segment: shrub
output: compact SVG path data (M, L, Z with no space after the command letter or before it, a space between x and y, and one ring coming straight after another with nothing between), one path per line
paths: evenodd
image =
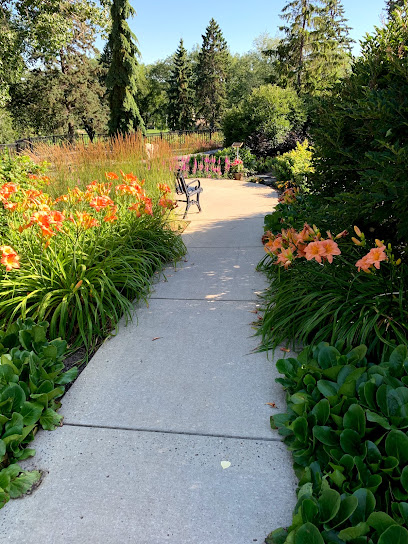
M48 323L44 322L36 323L30 319L24 321L18 320L6 332L0 331L0 497L0 508L11 498L16 498L28 491L41 475L36 471L30 472L24 471L15 463L34 455L35 451L27 446L33 439L38 428L52 430L61 425L62 417L55 411L61 406L57 399L64 394L66 384L70 383L77 375L77 367L64 372L63 358L67 347L67 342L57 339L48 342L46 335Z
M300 187L306 188L309 175L315 171L312 165L312 159L313 153L308 141L306 139L302 144L298 142L295 149L274 158L272 164L275 174L279 181L291 181Z
M292 525L287 529L277 529L265 540L269 544L301 544L350 543L390 544L396 542L408 542L408 439L406 432L408 425L407 409L408 391L408 352L406 346L398 346L384 363L366 357L367 348L363 345L345 351L339 342L335 347L323 342L313 347L306 348L297 358L280 359L276 367L285 376L276 380L287 389L288 410L271 418L271 427L278 429L293 455L295 470L299 478L298 500L294 513Z
M269 84L253 90L249 98L227 112L223 121L223 129L226 145L230 145L234 141L247 141L257 133L261 133L268 142L269 149L264 154L284 143L292 132L301 130L306 120L306 112L302 101L294 90L289 88L285 89ZM256 151L255 146L251 145L251 150Z
M316 116L318 123L311 131L316 151L315 167L317 172L312 178L312 189L324 198L330 198L331 208L343 216L343 224L359 224L366 228L380 229L387 238L405 244L408 237L408 185L406 173L408 169L408 80L406 68L408 56L408 28L406 22L408 15L406 5L381 28L377 28L375 34L367 36L362 46L362 56L355 61L351 75L342 82L332 97L325 101Z

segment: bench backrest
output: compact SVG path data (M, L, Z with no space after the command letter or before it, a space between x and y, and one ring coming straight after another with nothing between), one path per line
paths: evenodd
M183 175L180 170L179 170L176 175L176 190L177 194L187 194L187 186Z

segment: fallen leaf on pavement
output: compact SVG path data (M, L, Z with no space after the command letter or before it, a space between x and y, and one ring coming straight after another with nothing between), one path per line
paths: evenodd
M151 340L154 341L159 339L162 337L155 337Z
M271 403L266 403L266 405L268 405L272 407L273 408L277 408L276 404L273 402Z
M289 353L290 351L290 349L281 347L280 350L283 352Z
M229 468L231 465L232 464L228 461L222 461L221 464L222 468L225 469Z

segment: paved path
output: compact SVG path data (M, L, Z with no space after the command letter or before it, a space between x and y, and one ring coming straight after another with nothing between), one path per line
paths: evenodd
M276 204L276 194L266 187L245 182L204 180L203 211L200 215L194 206L188 217L191 223L183 236L188 249L186 261L166 271L166 279L158 281L148 307L136 308L137 319L102 346L63 400L64 427L53 432L38 432L35 444L37 455L27 464L48 471L41 485L30 497L9 503L0 513L0 542L40 544L246 544L263 541L268 532L290 522L295 499L296 483L286 448L268 426L272 408L264 403L273 402L283 409L284 398L281 388L274 383L276 373L273 362L263 353L251 354L258 341L252 337L251 322L256 318L257 294L265 285L263 276L254 270L263 253L261 242L263 216ZM220 465L224 460L231 464L225 469Z

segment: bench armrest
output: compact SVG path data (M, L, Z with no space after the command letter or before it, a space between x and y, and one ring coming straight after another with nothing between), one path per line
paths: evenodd
M187 184L186 183L187 187L189 187L195 183L199 184L195 186L195 188L199 188L201 187L201 183L199 179L194 179L196 180L193 180Z

